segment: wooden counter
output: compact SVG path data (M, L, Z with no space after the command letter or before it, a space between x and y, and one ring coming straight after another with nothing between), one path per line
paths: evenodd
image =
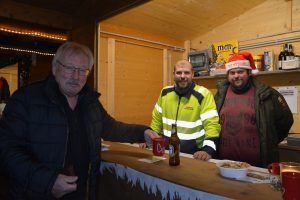
M105 143L110 145L110 150L102 153L102 160L123 165L152 176L160 178L173 183L197 190L230 198L239 199L281 199L281 193L272 189L270 184L256 184L245 182L241 182L224 178L219 175L218 169L214 163L201 161L185 157L181 157L181 165L174 167L169 166L168 159L156 163L150 164L138 161L138 159L147 157L152 155L151 151L117 143L113 143L104 141Z
M297 162L300 163L300 147L296 146L292 146L285 143L286 144L279 144L279 156L280 162L289 161L293 162Z

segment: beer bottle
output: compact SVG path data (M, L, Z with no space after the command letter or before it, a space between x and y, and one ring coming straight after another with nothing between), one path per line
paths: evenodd
M281 70L282 70L282 62L285 60L284 55L284 45L282 45L281 48L280 55L279 53L278 60L278 69Z
M288 49L290 57L290 60L294 60L294 56L295 56L293 51L293 47L292 44L288 44Z
M172 124L171 135L169 143L169 165L174 166L176 166L180 164L180 159L179 155L180 149L180 140L177 134L177 126L176 124Z

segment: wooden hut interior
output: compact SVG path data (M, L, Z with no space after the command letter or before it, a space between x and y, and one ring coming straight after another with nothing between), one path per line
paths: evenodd
M259 55L267 51L273 51L275 64L282 44L290 42L293 46L295 54L299 54L300 2L293 0L259 0L247 1L233 0L229 1L213 0L198 1L194 0L117 0L113 1L105 0L98 1L92 0L87 1L77 0L47 1L29 0L1 0L0 5L0 17L1 55L9 59L1 59L1 66L13 65L17 62L24 72L30 69L30 73L24 73L16 88L44 78L50 73L52 56L58 46L66 40L73 40L87 45L94 51L95 59L94 72L89 76L88 83L102 94L100 99L109 113L118 119L127 122L149 124L152 110L160 90L163 86L172 84L172 71L174 63L179 59L187 58L189 53L197 51L207 50L213 43L224 41L235 40L239 41L239 51L249 51L254 55ZM257 78L274 87L292 86L299 88L299 70L291 71L274 71L260 73ZM196 82L205 86L215 92L215 82L225 76L218 77L204 76L195 78ZM300 132L299 114L295 113L295 122L291 132ZM34 51L28 52L15 51L19 48Z
M54 54L59 45L66 41L75 41L86 45L94 52L95 64L92 72L88 78L88 84L101 93L100 100L110 115L123 122L144 124L149 126L152 111L162 87L173 84L173 66L178 59L188 59L189 54L195 52L205 52L215 44L226 41L238 41L238 51L248 51L257 57L267 52L272 52L273 69L268 71L262 70L255 76L261 81L275 88L295 88L294 121L290 133L300 133L300 116L299 111L300 103L300 69L292 70L277 70L277 64L278 58L282 45L287 43L292 44L295 55L300 55L300 0L253 0L249 1L235 0L67 0L54 1L50 0L0 0L0 76L5 78L9 84L11 93L20 87L45 78L51 71L51 62ZM195 82L208 88L214 93L216 92L216 81L226 78L226 75L210 76L201 74L194 78ZM0 198L5 188L5 184L1 183Z

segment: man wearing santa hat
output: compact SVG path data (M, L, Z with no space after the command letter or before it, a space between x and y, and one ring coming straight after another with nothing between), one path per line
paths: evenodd
M261 83L251 75L258 72L255 65L251 54L247 52L241 52L231 56L226 64L227 80L218 81L217 86L217 91L215 98L220 118L221 127L220 144L218 150L218 155L220 159L226 159L246 162L254 166L265 167L270 163L279 161L278 145L287 135L293 123L293 116L283 96L276 90L268 86Z

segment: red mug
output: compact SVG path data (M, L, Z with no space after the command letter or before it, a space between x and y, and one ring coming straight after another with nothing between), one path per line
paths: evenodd
M281 174L282 178L282 183L283 199L286 200L293 200L300 199L300 173L296 172L284 172Z
M157 156L163 156L165 152L164 138L162 137L157 137L159 138L154 138L153 141L153 154Z
M270 173L274 175L280 175L280 164L278 163L272 163L270 164L269 164L267 168L269 172Z

